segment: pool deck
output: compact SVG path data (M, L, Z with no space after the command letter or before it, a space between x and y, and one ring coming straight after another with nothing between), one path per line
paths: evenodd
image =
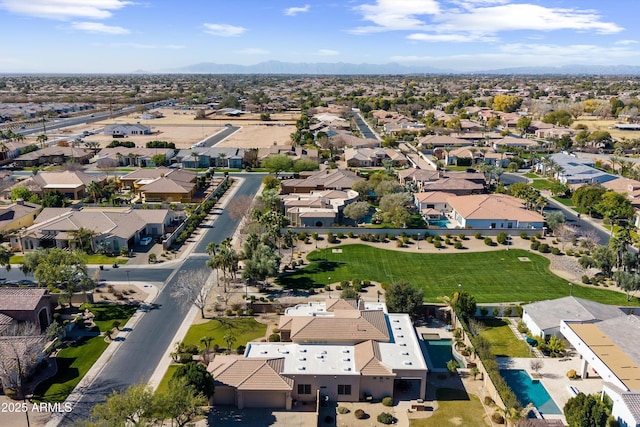
M544 357L540 358L498 358L497 361L500 369L521 369L526 371L532 378L539 379L557 406L561 411L569 398L573 397L569 389L570 385L584 394L601 393L603 382L599 377L592 377L585 379L570 380L566 375L569 370L573 369L579 372L581 364L580 357L574 353L571 357L557 358ZM435 320L428 324L415 325L420 339L422 340L422 334L438 334L441 339L453 339L453 332L446 329L446 324L441 321ZM474 394L480 397L483 395L482 388L477 388L481 381L470 381L464 380L463 382L468 393ZM538 375L531 369L530 364L532 360L538 360L543 362L543 366ZM545 419L557 419L566 424L565 416L557 414L543 414ZM437 402L432 402L436 408Z
M532 378L539 379L560 410L564 407L569 398L573 397L569 390L569 385L577 388L579 392L583 392L586 394L597 393L601 393L603 381L598 377L586 379L570 380L566 375L567 371L573 369L579 372L581 362L579 356L573 356L562 358L551 358L547 357L534 359L524 358L497 358L499 369L521 369L527 371ZM535 372L531 370L530 363L533 360L541 360L544 365L539 372L540 376L535 376ZM559 419L566 423L563 415L543 414L545 419Z

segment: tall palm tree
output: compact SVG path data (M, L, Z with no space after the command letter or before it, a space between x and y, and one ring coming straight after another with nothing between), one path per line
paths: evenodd
M91 181L87 186L86 188L87 192L94 202L99 203L102 199L104 194L103 191L103 187L101 183L97 181Z
M75 230L71 230L70 233L74 238L77 242L78 246L82 251L86 252L94 253L94 244L93 239L96 235L95 231L82 227ZM87 251L87 247L89 250Z

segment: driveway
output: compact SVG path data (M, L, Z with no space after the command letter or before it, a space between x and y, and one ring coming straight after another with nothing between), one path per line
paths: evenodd
M213 407L208 418L208 426L223 427L234 427L241 426L264 427L268 426L281 427L305 427L317 425L317 418L312 406L308 406L311 411L291 410L293 411L275 410L264 408L247 408L240 410L234 407L223 406Z

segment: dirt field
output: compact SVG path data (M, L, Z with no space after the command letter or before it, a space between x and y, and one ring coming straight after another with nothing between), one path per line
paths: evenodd
M596 131L608 131L613 138L620 139L624 138L631 139L640 138L640 131L629 131L615 130L614 125L620 121L612 120L600 120L596 118L582 116L573 123L572 127L575 128L579 124L585 124L591 132Z
M276 142L280 144L286 144L290 142L290 134L295 131L295 124L298 114L294 113L281 113L272 115L273 122L260 121L258 114L247 114L237 118L231 117L219 117L211 116L207 119L201 120L195 120L195 111L165 109L160 111L166 116L158 119L146 120L139 119L139 113L66 129L59 135L75 135L84 131L98 131L108 124L121 123L141 123L151 127L153 135L144 135L128 136L125 140L134 142L138 146L143 146L148 142L154 140L164 140L175 143L177 148L189 148L198 142L215 134L223 129L226 124L231 124L242 128L219 145L223 147L257 148L269 146ZM92 141L99 142L102 148L114 139L110 136L100 133L84 138L84 141Z

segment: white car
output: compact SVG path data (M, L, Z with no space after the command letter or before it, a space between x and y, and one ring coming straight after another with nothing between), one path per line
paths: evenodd
M140 244L144 246L148 245L152 243L152 238L150 237L142 237L140 240Z

